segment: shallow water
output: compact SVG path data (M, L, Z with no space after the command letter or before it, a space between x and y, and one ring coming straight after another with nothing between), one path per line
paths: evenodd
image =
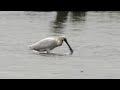
M120 12L115 11L93 12L95 11L83 12L42 12L22 11L0 11L0 78L59 78L68 78L66 79L73 78L86 78L84 79L91 78L120 78ZM58 47L51 51L51 54L39 53L28 49L27 46L36 42L44 38L51 36L59 36L61 35L65 35L74 51L72 55L67 54L70 52L65 42L61 47Z

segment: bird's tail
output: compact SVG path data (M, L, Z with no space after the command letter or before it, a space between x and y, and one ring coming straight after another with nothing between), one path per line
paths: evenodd
M27 47L31 50L33 50L34 49L33 45L30 45Z

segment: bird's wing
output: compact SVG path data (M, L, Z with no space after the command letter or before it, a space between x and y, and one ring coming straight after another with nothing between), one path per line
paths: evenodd
M47 38L45 39L44 39L40 41L37 43L36 42L36 47L40 49L48 48L52 49L52 48L56 47L56 40L52 38Z

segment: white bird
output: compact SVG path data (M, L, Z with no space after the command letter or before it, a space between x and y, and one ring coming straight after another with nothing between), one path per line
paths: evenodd
M71 52L72 55L73 51L73 50L69 44L65 36L61 36L57 37L51 37L43 39L36 43L32 45L28 46L30 50L35 50L40 52L47 51L45 52L50 53L50 49L51 50L57 47L62 45L63 43L63 41L65 41L69 48Z

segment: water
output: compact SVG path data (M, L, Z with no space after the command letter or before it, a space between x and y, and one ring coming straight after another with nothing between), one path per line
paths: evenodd
M0 11L0 78L43 78L47 79L52 78L58 78L56 79L67 78L65 79L73 78L77 79L78 78L82 79L95 78L120 78L120 12L116 11L111 11L97 12L93 11L83 12L55 12L57 11L49 12L43 12L21 11ZM61 47L55 48L51 53L53 54L40 54L37 52L29 50L27 46L36 42L44 38L51 36L59 36L64 34L67 38L69 43L74 50L74 52L72 55L66 54L70 52L65 42Z

